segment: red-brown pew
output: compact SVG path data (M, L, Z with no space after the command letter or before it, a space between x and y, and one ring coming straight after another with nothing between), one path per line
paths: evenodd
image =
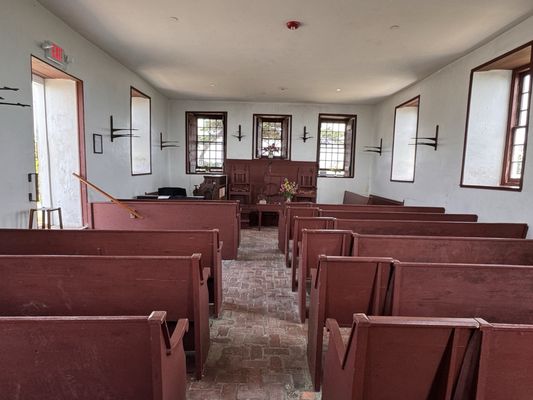
M210 346L208 294L206 281L210 269L202 269L200 265L200 254L189 257L115 256L0 256L0 316L122 316L148 315L154 310L166 310L168 321L175 323L180 319L188 318L191 328L184 341L186 350L194 349L195 357L195 376L200 379Z
M320 209L319 216L324 217L332 217L340 219L359 219L382 220L397 220L432 221L449 221L472 222L477 222L478 216L474 214L456 214L434 213L408 212L390 212L362 211L328 210Z
M0 352L1 356L0 395L2 399L46 400L51 399L74 399L85 400L108 399L148 400L186 400L186 367L182 340L188 326L186 318L179 320L172 334L169 333L164 312L153 312L149 316L55 317L0 317Z
M471 337L478 331L480 324L485 321L471 318L458 319L368 316L356 313L353 317L352 327L347 344L345 345L338 325L334 319L328 319L327 326L330 332L328 350L326 355L324 383L322 396L323 400L386 399L432 400L442 399L474 400L470 397L456 396L456 392L461 390L460 380L464 377L461 366L468 362L470 354L466 351Z
M238 250L240 231L240 218L239 203L235 201L157 201L130 200L122 202L137 211L143 218L133 218L127 211L113 203L105 202L99 202L91 203L91 229L123 230L177 230L184 229L204 230L219 229L220 239L223 243L222 254L222 259L236 259Z
M214 306L214 314L218 317L222 303L222 278L221 243L218 230L189 230L175 231L167 230L151 231L101 230L39 230L17 229L0 229L0 254L9 255L96 255L119 256L190 256L196 253L201 254L201 268L210 268L210 276L208 280L210 299Z

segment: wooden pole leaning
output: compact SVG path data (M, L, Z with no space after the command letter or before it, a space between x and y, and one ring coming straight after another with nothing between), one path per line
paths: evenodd
M122 208L128 211L134 218L142 219L145 218L136 211L136 210L117 199L109 194L90 182L85 179L79 175L73 172L73 176L74 176L82 182L99 193L106 197L112 202L116 204Z

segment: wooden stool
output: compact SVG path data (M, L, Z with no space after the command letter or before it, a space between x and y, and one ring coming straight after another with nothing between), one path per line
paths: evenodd
M34 215L37 212L41 212L42 218L41 229L51 229L52 215L53 211L58 213L59 223L60 229L63 229L63 225L61 207L51 208L44 207L42 208L36 208L30 209L29 214L29 229L33 229L33 225Z

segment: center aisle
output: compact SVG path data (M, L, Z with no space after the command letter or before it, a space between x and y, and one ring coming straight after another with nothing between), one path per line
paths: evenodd
M261 231L251 229L243 230L238 260L224 261L223 270L224 300L223 310L220 317L211 321L211 346L204 378L200 381L194 381L189 384L188 399L217 400L249 399L258 400L308 400L319 399L320 395L313 393L306 360L306 347L307 339L306 326L297 322L296 294L291 292L290 269L285 267L284 257L277 248L277 229L268 228Z

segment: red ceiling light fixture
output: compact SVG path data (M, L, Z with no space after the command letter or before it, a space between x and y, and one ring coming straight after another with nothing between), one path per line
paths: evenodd
M295 20L291 20L286 23L287 28L290 30L296 30L300 27L301 23L301 22Z

